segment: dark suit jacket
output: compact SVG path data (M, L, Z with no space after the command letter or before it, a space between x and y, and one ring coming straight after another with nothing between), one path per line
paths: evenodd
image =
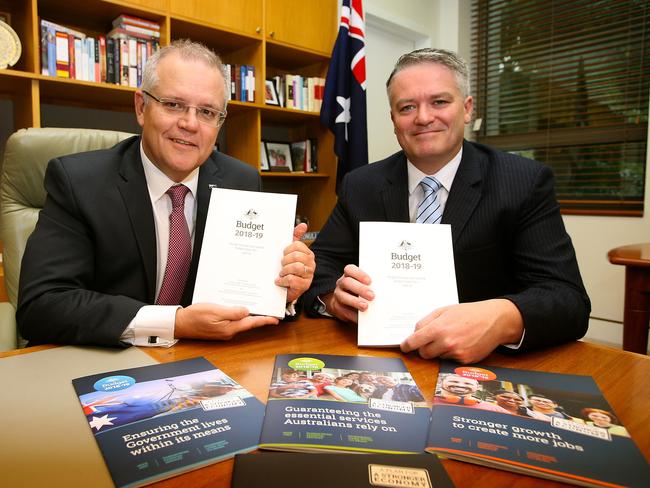
M445 207L442 222L451 225L459 301L469 302L495 298L510 299L522 313L526 332L520 351L577 339L583 336L587 329L590 303L582 282L570 237L566 233L555 196L552 170L538 162L495 150L486 146L464 141L462 158ZM317 266L312 286L305 296L304 303L309 313L315 313L315 297L333 291L346 263L358 264L359 221L409 222L407 168L405 154L401 151L384 160L358 169L347 175L342 182L337 205L311 248L315 252Z
M140 137L132 137L107 150L87 152L54 159L48 165L44 183L48 195L35 229L28 241L22 263L20 279L17 320L21 335L33 344L49 342L75 344L121 345L119 337L142 306L154 303L156 280L156 239L153 213L140 156ZM223 188L257 191L261 189L261 181L256 169L215 150L199 171L194 249L188 281L181 304L186 306L191 302L210 195L210 184Z

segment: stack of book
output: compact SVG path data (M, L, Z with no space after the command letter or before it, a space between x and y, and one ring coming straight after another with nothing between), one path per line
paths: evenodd
M41 74L46 75L95 82L102 82L135 87L140 86L142 79L142 70L148 57L159 49L160 25L148 20L123 14L114 19L112 29L105 35L94 37L88 36L84 33L44 19L40 20L41 50Z
M230 79L230 91L228 94L228 100L234 100L244 102L255 102L255 67L251 65L224 64L226 75L226 79Z
M317 77L305 77L301 75L293 74L286 74L273 77L272 81L276 94L277 92L278 105L286 108L314 112L319 112L322 104L323 95L324 91L325 79ZM274 103L266 101L270 104Z

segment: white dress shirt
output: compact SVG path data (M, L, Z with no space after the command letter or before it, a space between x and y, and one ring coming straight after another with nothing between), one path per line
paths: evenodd
M424 192L420 184L421 180L427 176L434 176L442 186L437 193L439 202L443 213L453 181L457 172L462 156L462 147L450 162L445 165L435 174L429 175L421 171L407 160L408 185L409 197L409 219L411 223L415 223L419 206L424 197Z
M167 261L169 245L169 218L172 208L171 198L166 193L169 188L177 183L170 179L158 168L151 162L144 152L141 142L140 152L148 190L153 210L156 235L157 253L156 299L160 291ZM121 340L130 344L141 346L161 346L168 347L178 342L174 337L175 314L179 306L153 305L146 305L141 308L122 334ZM184 209L192 244L194 245L195 226L197 210L196 201L196 195L198 183L198 167L181 182L191 190L186 194Z
M434 176L442 186L438 191L438 197L443 215L445 206L462 157L462 146L460 150L451 161L444 166L436 173L432 175L427 175L414 166L411 162L407 160L408 183L409 197L409 217L411 224L416 221L418 207L424 198L424 192L422 188L419 184L424 177L429 176ZM519 342L515 344L504 344L504 346L513 349L519 349L523 341L525 334L525 328Z

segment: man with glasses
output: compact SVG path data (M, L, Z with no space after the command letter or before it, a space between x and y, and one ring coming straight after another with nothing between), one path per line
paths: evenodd
M211 187L259 191L262 183L256 169L214 150L215 140L225 119L228 88L220 59L204 46L183 39L161 49L149 59L144 69L142 87L135 93L135 112L143 134L121 142L111 149L56 158L49 163L45 178L47 201L25 251L21 272L17 319L21 334L33 344L44 343L92 344L114 346L136 345L170 346L179 338L229 339L241 331L279 323L275 317L251 316L245 308L191 303ZM311 284L315 264L312 252L298 240L307 229L303 223L294 232L295 241L286 248L276 285L288 288L288 300L293 303Z

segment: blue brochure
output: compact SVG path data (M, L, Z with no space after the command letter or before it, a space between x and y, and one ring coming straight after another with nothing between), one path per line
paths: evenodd
M295 451L329 450L386 453L418 453L423 452L430 412L419 389L400 358L386 358L313 354L277 355L271 382L260 444L260 448Z
M92 432L99 446L116 487L140 486L231 457L238 453L250 451L257 448L265 406L251 394L205 359L197 358L188 360L110 372L74 379L73 384Z

